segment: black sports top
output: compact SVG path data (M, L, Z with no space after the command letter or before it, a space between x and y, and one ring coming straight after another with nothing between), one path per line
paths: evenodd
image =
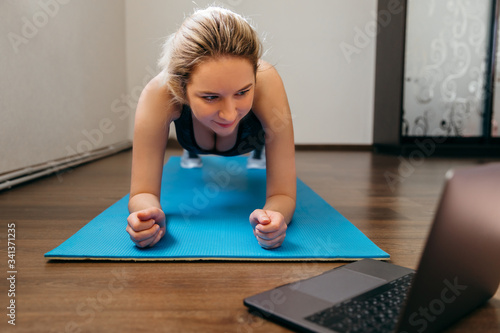
M230 149L226 151L219 151L215 148L210 150L205 150L198 146L195 139L193 127L192 113L191 108L187 105L183 105L180 117L174 121L178 143L188 151L198 154L212 154L224 156L232 156L241 155L257 149L261 149L265 143L265 132L259 120L252 111L240 120L238 127L237 138L234 146Z

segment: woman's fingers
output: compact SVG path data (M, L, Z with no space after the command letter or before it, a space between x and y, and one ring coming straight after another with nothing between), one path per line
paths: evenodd
M127 230L134 240L140 242L150 238L157 235L156 234L159 232L160 227L156 224L151 227L151 228L144 230L138 232L133 230Z
M149 246L151 247L155 245L160 241L163 236L165 232L164 229L160 229L152 243Z
M286 234L283 234L273 239L265 239L254 233L258 242L260 246L266 249L270 249L280 247L283 242L285 238Z
M127 220L128 224L126 230L129 234L131 239L137 246L142 248L154 246L163 236L166 232L165 223L165 216L162 210L155 207L146 209L130 214Z
M258 227L254 229L254 234L260 246L267 249L275 248L281 246L286 236L286 231L287 227L285 223L278 231L266 233L259 230Z
M265 211L261 209L256 209L251 214L249 219L252 226L252 228L254 228L259 224L265 225L270 223L272 221L271 220Z
M162 210L156 207L151 207L137 212L137 217L141 220L145 221L151 219L152 219L156 221L160 220L164 218L164 214Z
M268 232L261 231L260 229L256 228L254 230L254 234L262 239L267 240L272 240L277 238L283 234L286 233L286 224L285 226L281 228L276 231Z
M127 227L127 231L129 232L131 240L138 246L141 247L145 247L154 245L159 239L157 240L159 233L160 235L160 230L161 230L159 226L155 224L152 228L143 231L137 232Z
M131 213L127 219L128 225L130 228L136 232L140 232L141 231L150 229L155 223L155 219L141 220L135 213Z
M257 209L252 212L249 219L253 229L254 234L260 246L267 249L275 248L281 246L286 236L287 224L285 223L283 215L277 212Z

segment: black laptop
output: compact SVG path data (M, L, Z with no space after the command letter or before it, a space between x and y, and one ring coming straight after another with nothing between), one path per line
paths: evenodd
M309 332L439 332L486 302L496 293L500 280L500 162L459 169L447 173L443 193L417 271L385 262L367 259L345 265L311 278L278 287L245 299L244 303L251 312L280 323L294 330Z

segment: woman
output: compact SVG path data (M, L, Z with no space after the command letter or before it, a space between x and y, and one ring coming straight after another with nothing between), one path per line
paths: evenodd
M225 156L241 155L253 150L259 153L265 146L267 182L265 206L254 209L249 218L255 236L261 247L268 249L279 247L283 242L295 208L296 192L293 127L290 111L284 87L279 75L273 67L261 60L261 45L254 29L239 15L223 8L212 7L196 12L184 21L179 30L168 39L164 46L163 54L159 62L162 72L148 83L140 97L136 112L134 136L131 185L127 231L137 247L152 247L166 234L166 219L160 204L160 188L164 155L171 122L175 123L178 141L189 153L185 152L182 160L185 167L199 167L201 161L197 154L215 154Z

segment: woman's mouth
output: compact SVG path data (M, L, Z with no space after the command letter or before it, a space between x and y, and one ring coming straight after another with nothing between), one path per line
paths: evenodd
M232 126L235 122L236 121L234 121L230 123L222 123L215 121L214 121L216 124L224 128L228 128Z

